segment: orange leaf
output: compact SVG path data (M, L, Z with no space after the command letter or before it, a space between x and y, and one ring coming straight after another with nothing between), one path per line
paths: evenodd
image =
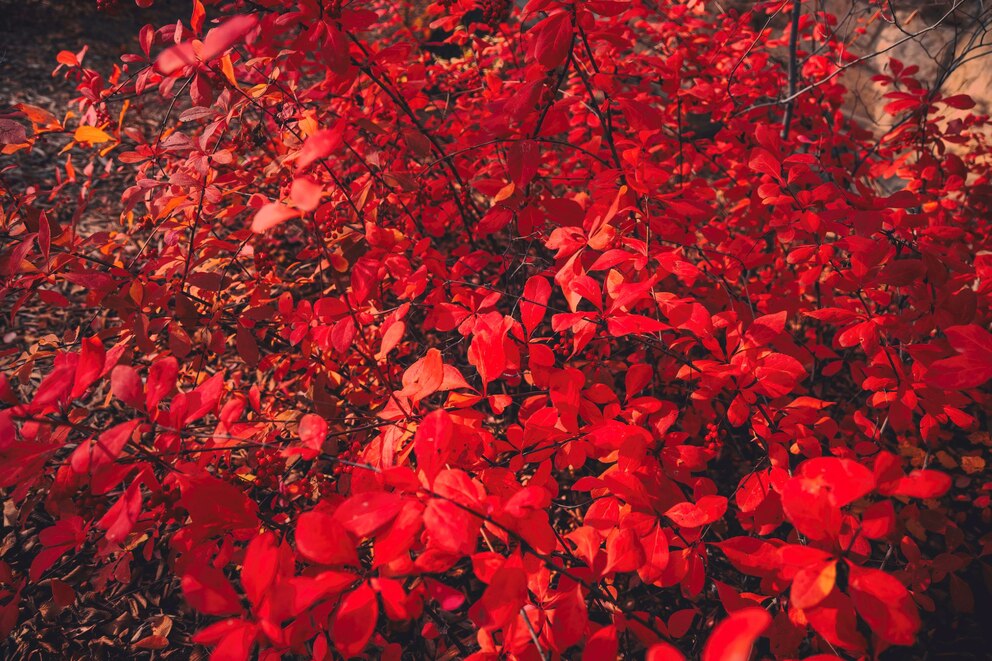
M77 127L73 137L76 142L88 144L98 144L110 141L112 137L102 130L92 126L84 126Z

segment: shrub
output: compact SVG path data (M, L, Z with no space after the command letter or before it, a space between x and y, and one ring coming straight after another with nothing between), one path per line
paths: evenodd
M988 121L969 98L928 88L913 68L892 59L883 77L892 127L875 133L846 116L844 69L857 63L833 17L801 2L768 2L742 14L695 1L445 1L422 7L381 2L194 1L190 20L140 31L140 50L109 74L92 71L72 52L59 54L59 70L77 85L78 102L65 120L24 104L0 121L5 155L57 142L69 151L54 183L5 188L0 226L6 237L0 264L16 350L7 353L0 382L0 475L14 540L0 549L0 633L14 639L39 598L68 610L92 593L181 590L185 606L176 609L216 659L304 657L554 658L558 656L746 659L753 648L773 658L856 658L954 638L946 618L971 612L988 542L989 484L984 478L992 355ZM120 196L120 223L89 200L125 172L130 183ZM130 651L167 648L170 630L145 629ZM29 324L38 310L72 321L57 337ZM795 16L779 29L754 18Z

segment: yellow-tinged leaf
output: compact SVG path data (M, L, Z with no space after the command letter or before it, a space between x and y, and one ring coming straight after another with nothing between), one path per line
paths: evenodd
M98 144L110 141L112 137L102 130L92 126L81 126L76 129L73 137L76 142L91 144Z
M836 580L836 561L830 561L824 564L805 567L796 573L791 590L791 596L792 602L797 608L804 609L815 607L833 590Z
M338 252L332 253L330 257L331 265L337 272L342 273L346 272L350 267L348 260Z
M312 113L308 113L298 121L298 128L303 137L308 137L318 131L318 125Z
M510 182L500 190L494 198L494 202L498 203L512 196L515 190L515 184L512 182Z
M985 469L986 463L985 459L979 456L963 456L961 459L961 465L966 474L971 475L982 472Z
M234 71L232 62L229 54L224 54L220 60L221 68L224 75L227 79L234 87L239 88L239 86Z
M969 440L976 445L981 445L992 446L992 435L988 432L976 432L968 435Z
M126 113L129 108L130 104L130 100L125 100L120 111L117 124L118 131L122 130L124 120Z

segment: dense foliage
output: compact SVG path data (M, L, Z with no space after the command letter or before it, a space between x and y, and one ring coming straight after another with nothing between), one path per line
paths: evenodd
M722 659L867 658L896 646L932 646L955 617L970 618L988 575L990 482L984 476L992 368L992 194L987 123L970 98L930 88L913 67L891 60L876 83L887 90L889 129L869 132L845 114L844 68L858 63L817 3L773 0L742 11L698 0L445 0L426 6L358 0L196 0L186 22L141 30L139 51L110 73L86 69L84 54L61 53L58 72L76 85L79 100L63 119L23 103L0 119L5 160L49 144L63 149L56 181L2 187L0 270L9 327L22 344L5 354L0 383L0 480L10 534L0 550L0 636L13 636L26 617L26 596L43 593L65 610L88 594L128 586L141 572L178 585L213 659L343 658L578 658ZM98 232L80 231L94 189L124 170L131 182ZM54 336L18 320L36 306L63 310L73 329ZM149 633L129 649L167 649L168 631Z

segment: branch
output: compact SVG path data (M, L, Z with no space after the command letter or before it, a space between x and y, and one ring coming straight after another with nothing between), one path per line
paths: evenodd
M788 97L795 97L798 73L797 52L798 43L799 23L801 12L801 0L793 0L792 17L789 46L788 75ZM791 98L787 103L783 119L782 139L788 139L794 107L795 98Z
M909 41L919 37L939 27L965 0L958 0L941 18L931 25L894 42L890 45L882 49L855 59L847 64L838 65L837 69L825 77L789 94L784 98L752 105L736 113L735 117L759 108L789 103L828 82L848 69L892 50Z

